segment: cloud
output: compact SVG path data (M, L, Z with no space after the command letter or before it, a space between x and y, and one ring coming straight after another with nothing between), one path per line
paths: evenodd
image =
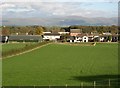
M119 2L119 0L0 0L3 2Z
M1 5L0 3L0 8L5 8L3 9L8 8L15 7L15 5L14 4L2 3Z
M19 9L8 9L5 11L12 12L29 12L35 10L33 9L23 9L25 8L21 9L17 8Z
M0 9L2 9L2 11L7 13L8 12L17 12L15 13L20 12L27 12L35 10L33 9L32 8L29 4L27 5L24 4L26 3L4 3L0 5L1 8Z
M3 17L9 17L8 13L9 14L11 14L10 17L12 16L15 17L45 17L52 16L50 17L65 16L84 16L89 17L104 16L104 17L109 15L110 16L111 13L112 15L112 12L106 11L91 9L87 8L90 7L88 6L93 4L88 3L84 3L86 5L85 9L83 4L82 2L23 2L25 3L21 2L20 3L16 2L5 2L1 4L2 10L3 8L2 14L3 12ZM107 13L109 12L109 14ZM113 15L115 15L114 13Z

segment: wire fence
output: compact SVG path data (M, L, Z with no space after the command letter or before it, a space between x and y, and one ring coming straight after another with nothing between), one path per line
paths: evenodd
M37 85L31 86L3 86L0 88L120 88L120 78L116 79L110 79L99 81L94 81L90 83L93 83L89 86L84 83L86 82L81 82L79 86L71 86L68 84L63 85L65 86L55 86L51 85L43 86L37 86L39 85L35 86Z

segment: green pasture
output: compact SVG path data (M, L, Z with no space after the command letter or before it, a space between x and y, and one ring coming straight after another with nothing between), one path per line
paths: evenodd
M4 44L0 45L2 46L2 52L7 52L11 50L15 50L23 48L26 46L31 45L36 43L6 43L8 44Z
M115 85L115 81L117 80L118 68L118 48L117 44L96 44L96 46L77 46L58 44L51 44L49 45L48 45L28 53L17 56L11 57L12 58L3 59L2 66L3 64L3 85L6 86L20 86L18 85L27 86L34 86L32 85L40 86L45 85L62 86L67 84L68 85L74 86L75 85L80 86L81 82L85 85L93 85L93 81L97 81L97 85L108 85L108 80L114 80L113 84L111 81L111 85Z

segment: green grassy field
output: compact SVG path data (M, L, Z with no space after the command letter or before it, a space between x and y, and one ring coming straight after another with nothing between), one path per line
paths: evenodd
M9 58L3 60L3 85L12 86L25 85L23 86L34 85L59 85L61 86L66 84L71 85L80 85L81 81L82 83L83 81L84 85L89 85L93 84L93 80L94 81L102 82L100 84L109 79L116 80L116 76L118 73L118 49L117 44L98 44L95 46L77 46L65 45L51 44L31 52L17 56L16 56Z
M2 52L7 52L11 50L24 48L27 44L28 45L37 44L35 43L8 43L10 44L5 44L1 45L2 47Z

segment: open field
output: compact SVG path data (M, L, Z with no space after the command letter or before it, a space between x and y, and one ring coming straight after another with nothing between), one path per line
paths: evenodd
M2 47L2 52L7 52L11 50L24 48L27 44L28 47L28 45L37 44L35 43L10 43L1 45Z
M84 85L89 85L93 84L93 81L98 81L100 86L103 82L109 79L114 80L118 79L117 78L118 70L118 49L117 44L96 44L96 46L75 46L59 44L51 44L46 46L45 46L31 52L9 58L3 60L3 85L12 86L22 85L26 86L31 85L59 85L61 86L66 84L71 85L80 85L81 82L84 82Z

